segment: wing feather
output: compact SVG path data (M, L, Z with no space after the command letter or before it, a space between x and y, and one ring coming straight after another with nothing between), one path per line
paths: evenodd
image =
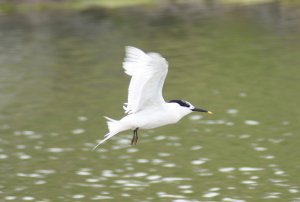
M126 47L126 56L123 63L123 67L126 73L132 77L129 85L128 94L128 99L127 106L124 106L125 112L129 114L134 113L152 105L161 104L164 100L162 95L162 91L163 85L167 74L168 68L168 62L157 53L145 53L139 49L132 47Z

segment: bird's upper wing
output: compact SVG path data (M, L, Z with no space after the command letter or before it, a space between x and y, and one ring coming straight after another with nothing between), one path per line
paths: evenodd
M134 47L126 47L126 56L123 63L123 68L125 69L125 73L132 77L130 82L128 96L128 102L125 104L128 106L124 106L125 112L129 114L134 113L149 106L163 103L164 101L162 94L162 90L163 86L167 73L168 69L168 62L157 53L150 53L146 54L141 50Z

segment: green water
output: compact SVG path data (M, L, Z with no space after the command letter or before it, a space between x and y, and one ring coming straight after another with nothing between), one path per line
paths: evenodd
M297 21L284 21L276 16L267 17L236 11L222 13L212 17L204 16L190 18L181 14L130 12L107 12L57 13L1 16L0 25L0 201L109 201L258 201L300 201L299 117L300 41ZM108 141L99 151L90 151L108 130L103 116L120 118L124 115L122 106L126 99L129 80L121 68L125 45L133 45L148 51L158 51L170 62L169 72L164 89L165 99L185 99L197 106L213 111L214 115L192 114L183 119L180 123L148 131L141 131L138 145L130 146L131 132L125 132Z

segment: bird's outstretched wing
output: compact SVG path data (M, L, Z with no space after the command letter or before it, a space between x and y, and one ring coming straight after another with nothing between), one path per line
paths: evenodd
M131 114L139 111L147 107L163 103L164 101L162 94L162 90L163 86L168 70L168 62L157 53L150 53L146 54L141 50L137 48L128 46L126 49L126 56L123 63L123 68L125 69L125 73L132 77L130 83L128 91L128 101L124 108L126 113Z

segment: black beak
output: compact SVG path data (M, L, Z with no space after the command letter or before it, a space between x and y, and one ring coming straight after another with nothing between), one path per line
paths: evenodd
M213 114L213 113L207 110L198 108L193 108L192 111L197 112L204 112L209 114Z

